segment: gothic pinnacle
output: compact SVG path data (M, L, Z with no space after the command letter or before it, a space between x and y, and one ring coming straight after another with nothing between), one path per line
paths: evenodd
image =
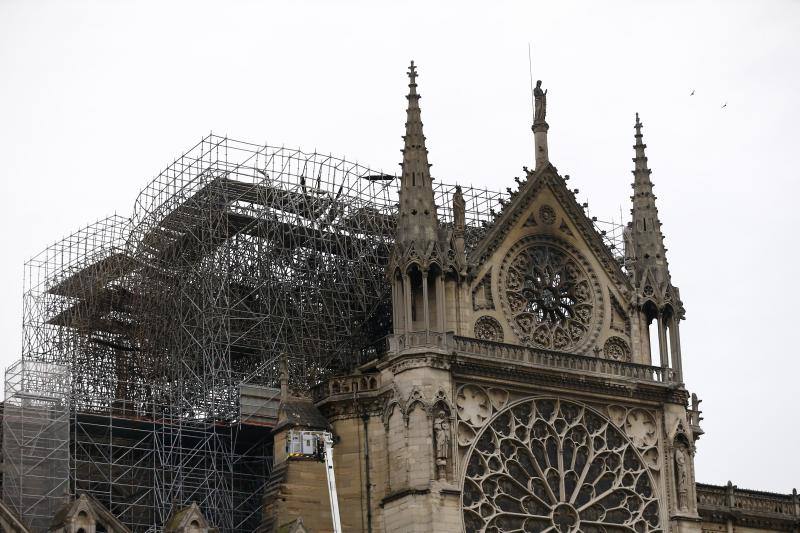
M635 130L636 130L634 147L636 156L633 161L636 163L635 170L644 170L649 173L647 166L647 159L645 155L646 144L642 143L643 135L641 131L643 125L640 120L638 112L636 114Z
M400 202L397 240L406 244L416 242L418 246L423 247L436 240L438 225L438 221L432 188L432 181L421 117L421 112L419 104L420 96L417 91L417 73L416 66L412 60L408 70L409 82L407 117L405 128L400 194Z
M653 184L650 178L651 171L648 166L645 150L647 145L643 143L642 124L638 113L636 113L635 130L635 143L633 147L635 151L633 176L634 175L632 206L631 236L634 249L633 252L640 268L655 268L659 273L659 277L663 280L669 279L669 275L661 226L656 205L656 197L653 193Z

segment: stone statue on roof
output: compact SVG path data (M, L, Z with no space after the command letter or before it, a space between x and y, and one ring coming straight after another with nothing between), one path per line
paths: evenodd
M546 100L547 90L542 90L541 85L542 81L537 79L536 86L533 90L535 102L534 123L541 123L545 122L546 108Z

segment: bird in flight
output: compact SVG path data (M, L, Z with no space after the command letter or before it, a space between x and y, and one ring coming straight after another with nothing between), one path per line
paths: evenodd
M727 106L727 102L725 102L721 107L721 109L724 108L728 107Z
M695 89L692 89L690 96L693 96L695 93Z

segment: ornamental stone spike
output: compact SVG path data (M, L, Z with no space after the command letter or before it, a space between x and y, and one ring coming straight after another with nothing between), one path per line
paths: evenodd
M419 102L420 96L417 92L417 73L415 64L412 60L408 71L409 87L406 129L404 137L404 142L400 193L399 217L397 229L397 242L406 245L416 243L417 249L425 250L430 243L437 241L438 220L432 187L432 181L421 117Z
M656 197L653 193L653 184L650 178L651 171L648 167L648 161L645 154L646 144L643 143L642 122L636 112L635 135L635 152L633 173L634 177L631 215L632 219L630 229L633 248L633 256L636 261L636 269L638 274L649 268L660 278L656 281L663 283L669 281L669 273L661 226L655 201ZM637 275L636 279L642 279Z

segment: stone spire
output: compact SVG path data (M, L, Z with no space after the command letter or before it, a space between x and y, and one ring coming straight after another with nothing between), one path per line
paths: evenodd
M647 158L645 154L646 146L643 142L642 125L637 112L636 114L634 156L633 160L635 164L633 172L634 177L632 203L632 220L630 230L630 243L633 249L625 251L628 257L635 260L635 270L638 279L648 269L656 277L655 282L661 284L669 282L669 274L663 235L656 205L656 197L653 193L653 184L650 178L651 171L648 167Z
M625 264L636 291L635 300L639 314L634 321L632 339L653 361L657 347L660 364L663 368L672 367L676 382L682 382L682 370L679 323L685 315L678 288L672 285L656 202L645 150L646 146L642 141L642 125L637 112L635 127L635 140L634 177L632 203L632 220L625 231ZM650 346L648 327L655 321L658 335L658 347Z
M438 219L434 199L428 158L419 103L420 96L417 92L417 76L416 67L412 61L408 71L409 87L406 129L404 141L401 183L399 196L400 200L396 241L406 246L414 242L417 249L424 252L429 244L437 240Z

